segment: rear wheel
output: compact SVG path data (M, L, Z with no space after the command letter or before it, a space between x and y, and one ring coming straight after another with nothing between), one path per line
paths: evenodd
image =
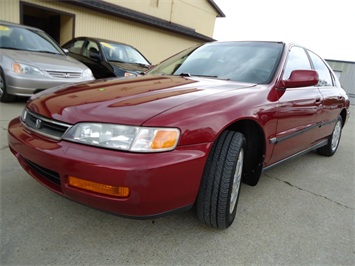
M245 139L242 133L230 131L224 131L213 146L208 158L204 171L196 204L197 209L197 213L199 220L206 224L217 228L224 229L229 227L235 219L241 184L242 174L244 162Z
M6 88L6 84L4 74L2 69L0 67L0 102L13 102L16 98L16 96L8 94Z
M331 136L328 138L328 142L327 145L317 149L317 153L324 156L330 156L334 155L339 145L340 140L342 131L342 117L339 115Z

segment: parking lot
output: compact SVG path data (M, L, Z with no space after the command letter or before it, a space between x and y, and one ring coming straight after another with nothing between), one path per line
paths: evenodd
M313 152L278 166L263 174L258 185L254 187L243 185L240 197L236 220L230 228L223 231L210 228L201 224L197 219L193 211L173 215L154 220L134 220L122 218L93 209L68 200L53 193L38 183L24 171L7 147L7 125L12 118L19 115L25 105L25 101L8 104L0 103L0 125L1 143L0 147L1 225L1 265L239 265L274 265L278 264L295 265L355 265L355 213L354 152L355 116L351 116L344 130L338 152L332 157L322 157Z

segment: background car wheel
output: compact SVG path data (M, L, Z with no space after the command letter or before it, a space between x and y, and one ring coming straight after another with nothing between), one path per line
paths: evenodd
M196 204L197 214L200 221L211 226L222 229L228 228L235 219L240 190L244 160L245 139L242 133L230 131L224 131L213 146L208 158L204 171Z
M340 140L342 131L342 125L343 127L342 121L342 117L339 115L337 119L337 121L331 136L328 138L328 142L327 145L317 149L317 153L324 156L330 156L334 155L339 145Z
M4 70L0 69L0 102L11 102L15 100L16 96L8 94L6 88L6 84L3 71Z

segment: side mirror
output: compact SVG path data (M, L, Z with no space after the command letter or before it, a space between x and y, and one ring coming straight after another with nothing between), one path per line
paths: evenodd
M69 53L69 50L65 48L62 48L62 49L66 55L67 54Z
M313 86L317 85L319 81L319 78L318 73L314 70L296 70L292 71L289 79L287 80L280 80L278 88L284 89L289 88Z
M94 48L90 48L89 50L89 54L90 58L100 60L100 54L98 50Z

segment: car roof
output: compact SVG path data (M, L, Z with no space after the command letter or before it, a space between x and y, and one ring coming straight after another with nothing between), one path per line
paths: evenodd
M44 30L30 26L20 24L6 21L0 20L0 24L3 25L12 26L22 28L33 30L40 31L44 32L42 31Z
M290 40L271 40L265 39L267 40L260 39L262 40L249 40L245 39L247 40L237 40L219 41L215 41L202 44L202 45L206 44L221 43L239 43L243 42L260 43L279 43L283 45L288 49L292 47L293 46L297 46L308 50L313 52L315 52L308 48L308 47L296 42L294 42Z
M119 44L129 46L134 48L133 46L125 43L112 40L100 38L95 37L79 36L80 37L76 37L72 39L88 39L95 40L99 42L106 42Z

